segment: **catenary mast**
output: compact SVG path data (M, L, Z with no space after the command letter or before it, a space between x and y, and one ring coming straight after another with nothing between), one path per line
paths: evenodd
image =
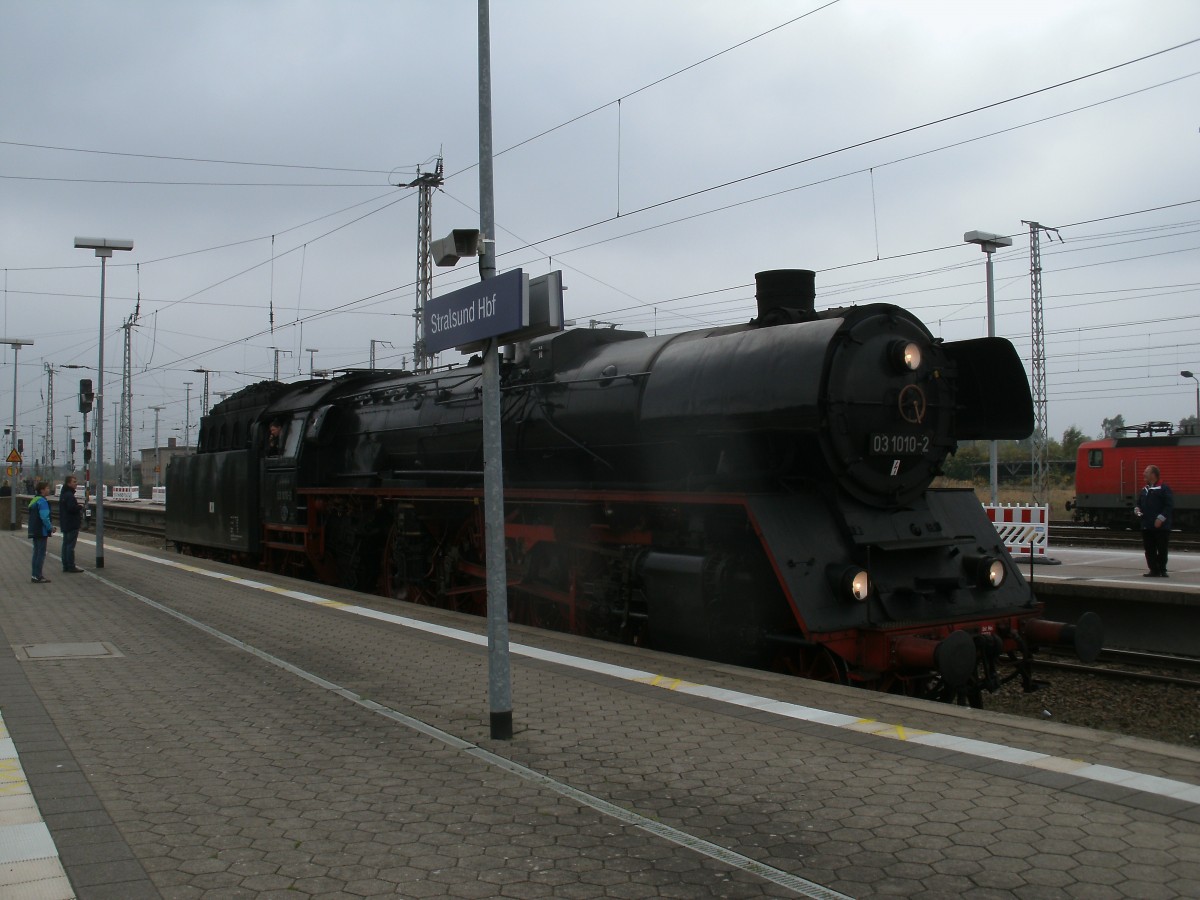
M45 368L47 375L47 388L46 403L47 407L46 428L46 434L44 440L43 457L44 471L49 471L51 479L54 475L55 450L54 437L54 419L53 415L54 399L53 391L54 383L54 366L50 363L45 363Z
M432 191L443 184L443 159L439 156L433 173L418 173L418 177L404 187L417 187L419 192L418 215L418 255L416 297L416 306L414 312L414 372L428 372L432 362L425 349L426 345L423 333L423 310L431 298L432 288Z
M123 323L124 336L122 382L118 420L118 445L117 449L118 483L126 485L132 484L132 422L131 383L132 377L131 344L132 329L137 317L137 311Z
M1033 505L1045 505L1048 501L1048 440L1046 365L1043 323L1040 247L1040 235L1042 231L1058 235L1058 229L1044 226L1035 221L1021 220L1029 226L1030 240L1032 367L1032 394L1034 403L1035 425L1032 442L1031 492Z

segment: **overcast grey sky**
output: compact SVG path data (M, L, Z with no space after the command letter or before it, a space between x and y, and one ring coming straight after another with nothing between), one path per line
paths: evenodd
M502 0L491 8L498 265L565 272L567 317L664 332L750 319L756 270L791 267L818 269L818 307L885 299L915 310L936 334L952 340L986 334L983 254L961 239L972 228L1013 235L1013 249L996 254L997 326L1031 365L1028 219L1059 228L1062 241L1042 240L1050 434L1074 425L1095 436L1104 417L1177 420L1195 411L1196 385L1177 373L1200 368L1200 41L1200 4L1192 0L1018 0L995 7L954 1ZM0 259L4 336L35 341L19 355L19 433L45 430L46 364L97 365L99 260L72 247L75 235L134 239L108 266L105 433L111 438L121 375L122 323L139 311L133 334L134 448L153 446L153 406L162 405L161 437L183 434L186 381L192 382L193 440L205 367L215 395L271 376L277 347L282 377L367 364L372 338L381 367L411 359L417 222L416 192L399 188L443 153L447 181L434 200L433 235L478 224L477 2L240 0L0 3ZM75 370L55 379L56 442L61 456L68 419L78 425ZM12 352L2 351L0 421L11 420ZM435 295L478 277L472 264L437 274Z

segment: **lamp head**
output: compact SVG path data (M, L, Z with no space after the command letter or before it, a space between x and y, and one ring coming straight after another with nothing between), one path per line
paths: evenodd
M111 257L114 250L131 251L134 245L132 240L85 237L76 237L74 244L75 249L94 249L96 257Z
M964 242L978 244L985 253L991 253L1003 247L1008 247L1012 245L1012 238L996 234L976 230L964 233Z

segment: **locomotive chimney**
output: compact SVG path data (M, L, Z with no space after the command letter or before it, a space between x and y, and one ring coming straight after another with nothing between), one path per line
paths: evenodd
M756 273L756 297L759 316L753 324L764 326L811 320L815 318L815 271L800 269L780 269Z

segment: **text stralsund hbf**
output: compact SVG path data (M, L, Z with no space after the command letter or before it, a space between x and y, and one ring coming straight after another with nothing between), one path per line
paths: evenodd
M437 333L450 330L472 324L494 316L496 312L496 294L485 296L466 306L458 309L452 309L445 312L432 312L430 316L430 332Z

